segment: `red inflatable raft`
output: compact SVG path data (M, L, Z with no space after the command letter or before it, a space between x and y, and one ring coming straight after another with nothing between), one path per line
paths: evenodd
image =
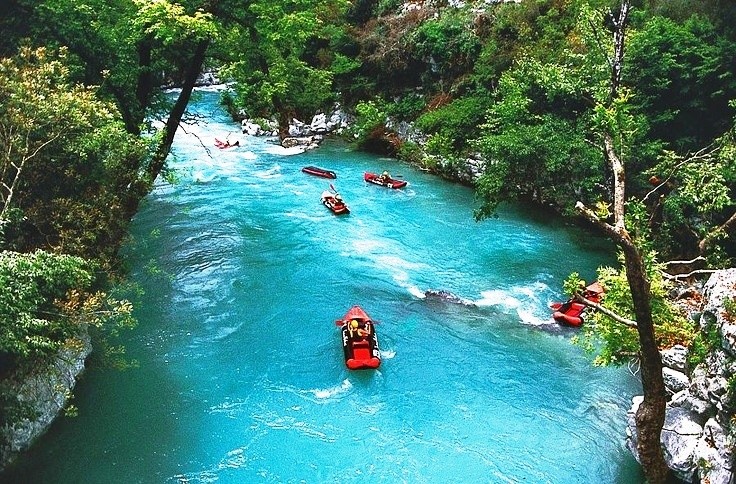
M348 207L344 202L339 194L335 193L334 194L328 191L324 191L321 196L322 203L336 215L347 214L351 213Z
M354 370L363 369L374 369L379 367L381 362L378 342L373 321L361 307L356 305L347 312L342 319L336 321L337 325L341 326L341 332L345 363L348 369Z
M550 308L554 310L553 319L559 323L575 327L580 326L584 323L584 315L587 308L585 304L578 302L571 298L564 303L552 303ZM600 303L604 295L604 289L598 282L594 282L585 288L583 295L587 300L596 303Z
M395 189L402 188L407 185L407 181L403 180L400 180L388 177L385 178L380 175L374 173L366 172L364 174L364 180L371 183L389 188Z
M335 179L337 177L336 173L330 170L323 169L315 166L306 166L301 169L302 172L313 175L331 179Z
M220 149L225 149L235 147L239 147L240 145L239 141L235 141L234 143L230 143L228 140L224 141L215 138L215 146L219 148Z

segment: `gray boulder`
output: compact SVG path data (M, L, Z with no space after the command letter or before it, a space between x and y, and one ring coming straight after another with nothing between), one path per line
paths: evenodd
M687 371L687 363L688 349L682 345L676 345L672 347L662 351L661 352L663 366L682 372Z

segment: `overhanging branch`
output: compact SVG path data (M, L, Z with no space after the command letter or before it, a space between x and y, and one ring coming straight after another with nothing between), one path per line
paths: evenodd
M637 322L621 316L597 303L595 303L585 298L581 295L576 293L574 296L575 300L589 307L593 308L617 322L633 328L637 328Z

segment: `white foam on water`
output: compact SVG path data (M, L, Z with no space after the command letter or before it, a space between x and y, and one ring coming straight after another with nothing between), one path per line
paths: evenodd
M367 239L354 238L352 241L352 245L355 253L364 254L373 252L381 248L386 246L385 242L379 240L373 239L374 240Z
M288 156L302 153L307 150L305 147L297 146L290 148L286 148L275 144L270 146L265 150L267 153L285 156Z
M541 280L537 280L524 285L513 286L506 289L494 289L481 292L481 298L475 302L476 305L485 307L492 306L499 306L507 310L516 312L522 323L532 325L543 325L550 324L551 318L551 313L549 309L550 300L552 296L550 286Z
M323 216L314 215L314 212L308 212L310 213L294 211L290 211L285 213L286 216L289 217L302 220L315 221L319 221L325 217Z
M193 173L192 178L194 182L199 183L207 183L211 182L217 178L217 173L213 173L206 175L202 170L198 170Z
M527 308L527 309L518 308L517 313L520 319L524 324L533 325L537 326L550 324L552 320L550 311L545 318L535 314L535 310Z
M244 152L242 153L238 153L241 158L248 160L253 160L258 159L258 155L254 152L249 150L249 151Z
M392 350L382 350L381 349L380 354L382 360L393 359L396 355L396 351Z
M270 168L265 170L253 172L252 176L261 179L268 180L282 177L281 168L278 164Z
M519 307L521 303L518 299L510 295L508 291L500 290L481 291L481 298L473 302L478 306L486 307L491 306L503 306L507 308L512 309Z
M346 379L339 385L331 388L323 389L315 389L309 391L317 398L323 400L332 398L349 392L353 385L352 385L348 379Z
M425 299L426 297L425 292L423 291L418 287L414 285L409 285L407 288L409 293L415 297L419 299Z

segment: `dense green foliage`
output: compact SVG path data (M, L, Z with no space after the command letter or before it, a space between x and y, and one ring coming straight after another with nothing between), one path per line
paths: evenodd
M333 76L351 71L357 64L340 53L334 46L344 41L344 32L341 25L348 2L341 0L320 1L301 0L297 1L270 1L252 2L241 8L241 14L249 19L248 23L235 22L224 24L223 45L219 48L228 58L222 74L236 82L234 104L252 118L265 117L278 114L281 130L285 131L291 118L310 116L336 100L333 90Z
M527 197L570 213L578 199L592 206L605 199L602 159L592 128L603 113L595 111L595 99L609 78L601 49L607 33L602 12L615 1L546 0L486 6L470 3L464 7L442 8L439 2L429 2L420 9L387 8L387 3L373 3L374 18L363 18L357 29L361 66L354 77L365 98L383 99L383 111L390 116L409 100L422 111L416 114L415 126L429 136L425 157L410 149L412 160L433 164L429 168L436 169L438 156L452 164L477 151L490 161L477 183L480 206L477 216L491 215L499 202ZM668 183L646 199L661 257L688 258L703 254L722 264L735 254L732 248L710 234L733 214L730 158L725 153L723 137L733 127L733 111L728 102L736 97L734 32L722 19L733 18L733 7L722 2L656 2L634 9L627 41L627 61L623 75L627 97L627 180L630 193L643 198L665 177ZM708 170L715 173L697 185L687 172L700 172L707 162L687 163L673 171L673 158L684 160L715 142L720 148L708 160ZM713 193L713 189L727 197L718 206L698 203L689 193ZM375 129L376 135L385 136L385 130ZM362 9L369 9L370 2L361 2ZM700 244L705 238L714 243Z
M84 290L90 287L93 277L88 264L82 259L69 256L49 254L41 251L26 255L6 251L0 253L0 354L22 357L51 355L65 339L73 336L73 328L68 319L62 316L62 309L57 306L67 295L71 289Z
M134 170L144 153L144 146L136 139L127 134L112 105L100 100L94 90L71 81L65 54L54 55L43 49L22 48L17 56L0 61L0 139L3 184L0 191L2 229L5 235L0 241L0 248L23 250L51 245L61 252L95 258L101 251L112 250L112 242L123 237L127 223L121 215L129 202L126 187L135 182L138 173Z
M636 329L622 324L598 312L593 312L591 317L587 318L581 334L576 338L578 343L596 355L595 363L603 365L624 363L637 356L639 351L639 340ZM658 266L650 256L647 260L648 275L651 285L652 308L658 344L661 348L668 348L677 344L689 347L698 333L694 322L687 319L680 309L673 304L669 297L669 292L672 288L671 283L662 277L663 268ZM631 296L625 270L609 267L601 267L597 272L597 281L606 289L604 306L618 315L631 320L635 320ZM565 284L569 287L584 287L584 283L575 272Z
M102 293L91 293L96 277L94 265L82 258L61 254L54 254L39 250L31 253L0 251L0 354L5 362L9 359L19 362L51 356L64 344L70 344L70 340L84 335L80 331L81 326L100 327L106 323L119 327L132 325L130 317L131 308L129 303L117 301Z

